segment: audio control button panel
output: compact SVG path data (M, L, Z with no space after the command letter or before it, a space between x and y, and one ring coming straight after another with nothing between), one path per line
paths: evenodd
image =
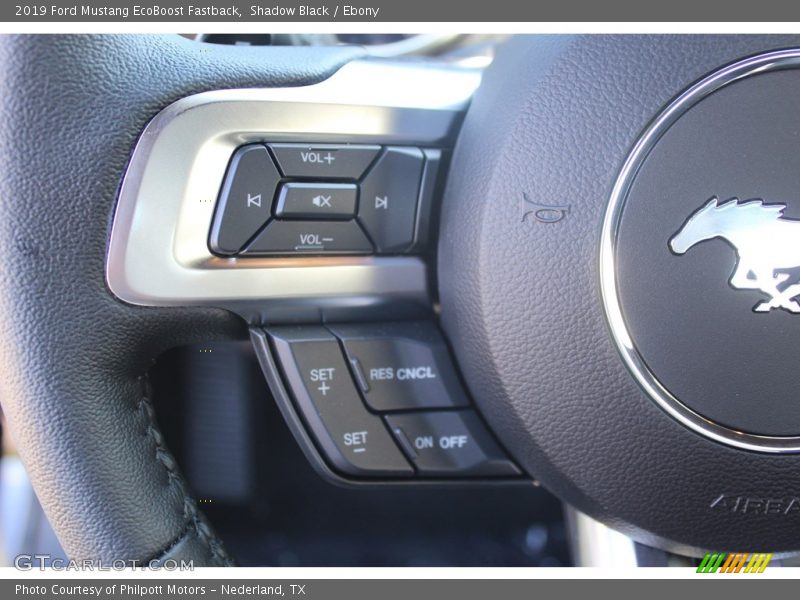
M423 251L427 238L427 228L441 157L440 149L399 146L332 144L258 143L239 147L233 154L221 187L209 233L209 249L216 255L227 257L371 254L408 254Z

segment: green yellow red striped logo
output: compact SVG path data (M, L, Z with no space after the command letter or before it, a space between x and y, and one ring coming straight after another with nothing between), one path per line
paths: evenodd
M697 569L697 573L763 573L770 562L773 555L772 553L707 553L702 560Z

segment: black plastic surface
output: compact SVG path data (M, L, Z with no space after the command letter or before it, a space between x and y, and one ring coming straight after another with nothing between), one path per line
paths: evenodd
M373 247L356 221L290 221L272 220L242 252L242 255L283 255L314 254L318 255L331 254L371 254Z
M219 254L229 255L237 253L245 244L270 218L272 203L280 176L267 150L263 145L255 144L239 148L232 157L217 203L214 220L210 235L210 246L213 251Z
M458 410L399 414L386 416L386 421L399 443L422 476L520 476L520 471L504 454L473 410Z
M402 252L408 249L413 241L418 198L423 166L423 154L418 148L388 147L365 177L360 186L359 219L376 246L378 252Z
M381 149L379 146L367 145L306 144L275 143L269 145L283 174L288 177L294 177L328 179L359 179Z
M366 403L373 409L379 411L426 408L444 408L468 405L468 400L462 388L443 339L431 322L403 322L399 323L375 323L359 325L333 325L328 327L341 340L355 377L360 386Z

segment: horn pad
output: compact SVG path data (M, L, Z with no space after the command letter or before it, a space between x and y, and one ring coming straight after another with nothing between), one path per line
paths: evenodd
M454 154L441 217L438 270L442 323L471 394L505 447L524 469L565 501L647 543L689 554L707 550L800 551L800 378L797 374L800 321L790 297L780 295L800 279L794 246L800 247L800 51L764 57L775 49L800 45L800 38L764 36L561 36L516 39L496 58L468 112ZM761 288L769 270L780 291L775 298ZM737 261L745 258L759 273L736 271Z
M800 336L800 245L800 114L796 100L800 95L800 69L781 69L797 61L796 53L780 53L781 58L763 57L747 60L696 85L663 115L631 158L612 199L604 245L604 292L613 333L632 370L655 400L692 428L727 442L763 450L800 447L800 380L797 376ZM796 440L772 440L759 437L784 437Z

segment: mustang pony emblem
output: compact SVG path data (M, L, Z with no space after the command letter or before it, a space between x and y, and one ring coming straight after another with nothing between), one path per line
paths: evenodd
M787 219L783 215L786 206L782 204L765 204L759 198L740 202L737 197L720 204L717 197L712 197L707 204L693 213L678 232L669 240L669 247L675 253L681 255L698 243L715 238L722 238L736 250L737 262L729 282L732 288L758 290L770 297L753 307L754 312L766 312L778 308L794 313L800 313L800 305L794 298L800 294L800 282L780 288L790 277L790 273L780 272L800 267L800 220Z

